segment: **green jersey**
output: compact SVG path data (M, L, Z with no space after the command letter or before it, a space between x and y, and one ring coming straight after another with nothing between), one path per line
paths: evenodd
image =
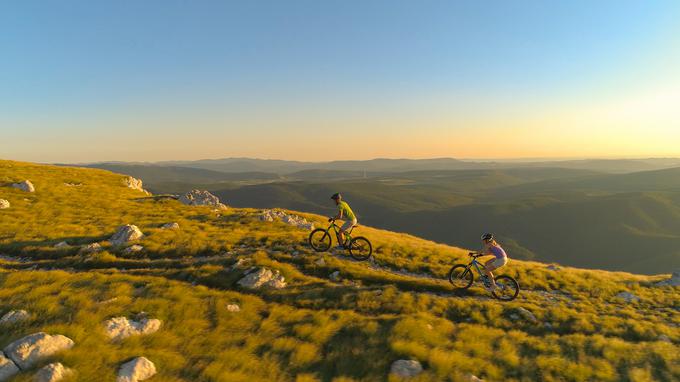
M342 211L342 215L344 220L356 220L356 217L349 205L344 201L340 201L338 204L338 208L341 213Z

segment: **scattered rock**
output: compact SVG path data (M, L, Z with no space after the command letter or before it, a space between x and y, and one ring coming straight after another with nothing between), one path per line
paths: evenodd
M86 245L82 246L79 252L79 253L83 254L87 254L96 253L102 251L103 249L99 243L93 243Z
M398 360L393 362L390 369L390 373L396 376L403 378L408 378L415 377L423 371L422 365L416 360Z
M132 177L127 177L123 179L123 181L126 186L132 189L140 191L146 194L147 195L151 195L151 193L144 189L142 180Z
M180 227L178 223L174 222L164 224L161 228L163 229L174 230L180 229Z
M329 279L333 281L337 282L341 280L340 273L339 271L334 271L329 275Z
M266 268L258 268L244 277L236 283L244 288L257 289L263 286L271 287L277 289L285 288L286 284L285 279L278 270L274 272Z
M10 203L9 201L4 199L0 199L0 209L5 209L10 207Z
M472 374L467 374L465 377L465 381L468 382L484 382L484 380L479 378L476 376Z
M326 263L323 257L320 257L319 259L315 261L315 264L318 266L325 266L326 264Z
M228 207L221 203L218 197L205 190L191 190L191 191L181 196L179 199L180 202L186 205L195 206L211 206L216 207L220 209L225 209Z
M27 311L23 310L13 310L8 312L0 318L0 325L7 324L12 324L29 319L31 315Z
M20 372L20 370L17 366L12 360L8 358L0 351L0 381L7 381L12 377Z
M538 321L534 314L530 311L525 308L521 307L515 309L515 314L511 315L510 317L514 320L521 318L532 323L534 323L538 322Z
M65 186L70 187L79 187L83 185L82 183L69 183L68 182L64 183Z
M560 268L559 266L554 264L551 264L546 267L546 269L553 271L557 271L561 270L561 266Z
M59 352L70 349L75 344L71 339L62 335L50 335L43 332L39 332L24 337L11 343L4 348L4 352L7 357L14 361L14 363L22 369L26 369L31 367L41 359L51 356Z
M54 245L54 248L60 249L65 248L71 247L70 246L66 241L62 241Z
M11 187L19 189L26 192L35 192L35 188L33 184L28 180L24 180L24 181L17 183L12 184Z
M672 274L671 278L666 280L661 281L655 284L658 286L680 286L680 270L675 270Z
M247 266L248 261L243 258L238 258L238 260L232 265L230 269L233 270L244 268Z
M300 228L307 230L314 230L314 225L301 216L290 214L280 210L275 210L269 209L263 211L259 216L260 221L272 222L275 220L279 220L287 224Z
M35 382L55 382L60 381L65 378L72 374L72 370L63 366L62 364L57 362L49 364L43 367L35 374L34 379Z
M622 299L629 303L639 301L640 299L639 297L629 292L624 291L617 294L615 297L618 298Z
M240 312L240 306L236 304L228 304L227 307L227 311L232 312Z
M109 240L113 246L117 246L122 245L130 241L138 240L144 236L137 226L128 224L120 227L117 231Z
M664 334L662 334L658 336L657 339L659 341L670 343L672 342L670 338L666 335Z
M157 319L140 318L139 321L132 320L125 317L114 317L104 322L106 334L113 340L121 340L136 335L145 335L154 333L158 331L163 323Z
M129 247L125 248L124 253L128 254L133 253L139 252L143 250L144 248L143 246L136 244Z
M116 382L134 382L146 380L154 376L157 372L155 366L151 361L144 357L138 357L122 365L119 370Z

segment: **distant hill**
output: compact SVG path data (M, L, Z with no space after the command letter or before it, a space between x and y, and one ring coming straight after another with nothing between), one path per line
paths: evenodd
M622 173L660 169L680 166L680 158L621 159L598 159L550 161L471 161L448 158L422 159L380 159L348 161L312 162L243 158L225 158L190 161L169 161L153 163L129 163L135 165L148 165L171 166L198 168L222 172L263 172L284 175L307 170L321 170L371 172L377 173L386 172L427 171L431 170L502 169L530 167L537 168L563 168L601 172ZM109 164L125 164L120 161Z

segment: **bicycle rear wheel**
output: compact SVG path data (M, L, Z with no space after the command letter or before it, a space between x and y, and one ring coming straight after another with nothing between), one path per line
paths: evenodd
M372 246L370 242L366 238L362 237L356 237L351 240L349 248L350 255L355 259L361 261L367 260L371 256L372 252Z
M517 281L511 277L506 275L500 275L495 277L495 281L497 288L492 291L492 295L496 298L502 301L510 301L514 300L517 296L520 290L519 285Z
M467 289L472 285L474 276L470 270L467 265L457 264L452 267L449 272L448 279L449 281L455 289Z
M319 228L311 232L309 238L309 244L315 251L320 252L327 251L331 246L332 240L330 235L327 230Z

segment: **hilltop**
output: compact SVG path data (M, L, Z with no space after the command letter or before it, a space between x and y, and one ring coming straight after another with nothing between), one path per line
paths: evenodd
M373 242L375 249L373 262L356 262L340 253L314 253L305 242L310 231L280 221L264 222L260 209L211 206L189 206L165 195L148 195L126 176L102 170L0 161L0 199L9 200L9 208L0 210L0 315L24 309L30 315L21 322L1 324L0 348L33 333L61 334L73 340L74 346L27 367L12 380L28 382L39 368L54 360L75 371L72 381L114 381L121 364L141 355L154 363L158 373L151 381L396 381L400 379L389 371L396 360L417 360L424 370L410 381L464 381L479 377L486 381L665 381L680 380L680 300L677 287L656 285L671 276L667 273L653 276L573 268L513 259L502 272L518 279L523 289L518 299L507 304L492 299L478 284L465 292L454 292L444 278L451 264L467 261L466 249L440 244L409 235L363 226L358 230ZM107 337L103 323L115 317L150 317L163 323L156 332L115 341ZM242 281L255 270L268 269L279 282L252 290ZM122 225L136 225L143 237L116 247L110 240ZM283 212L320 226L327 224L324 216L287 210ZM9 185L29 179L36 192L26 192ZM84 252L83 247L98 243L102 248ZM236 202L225 197L222 202L230 205Z

